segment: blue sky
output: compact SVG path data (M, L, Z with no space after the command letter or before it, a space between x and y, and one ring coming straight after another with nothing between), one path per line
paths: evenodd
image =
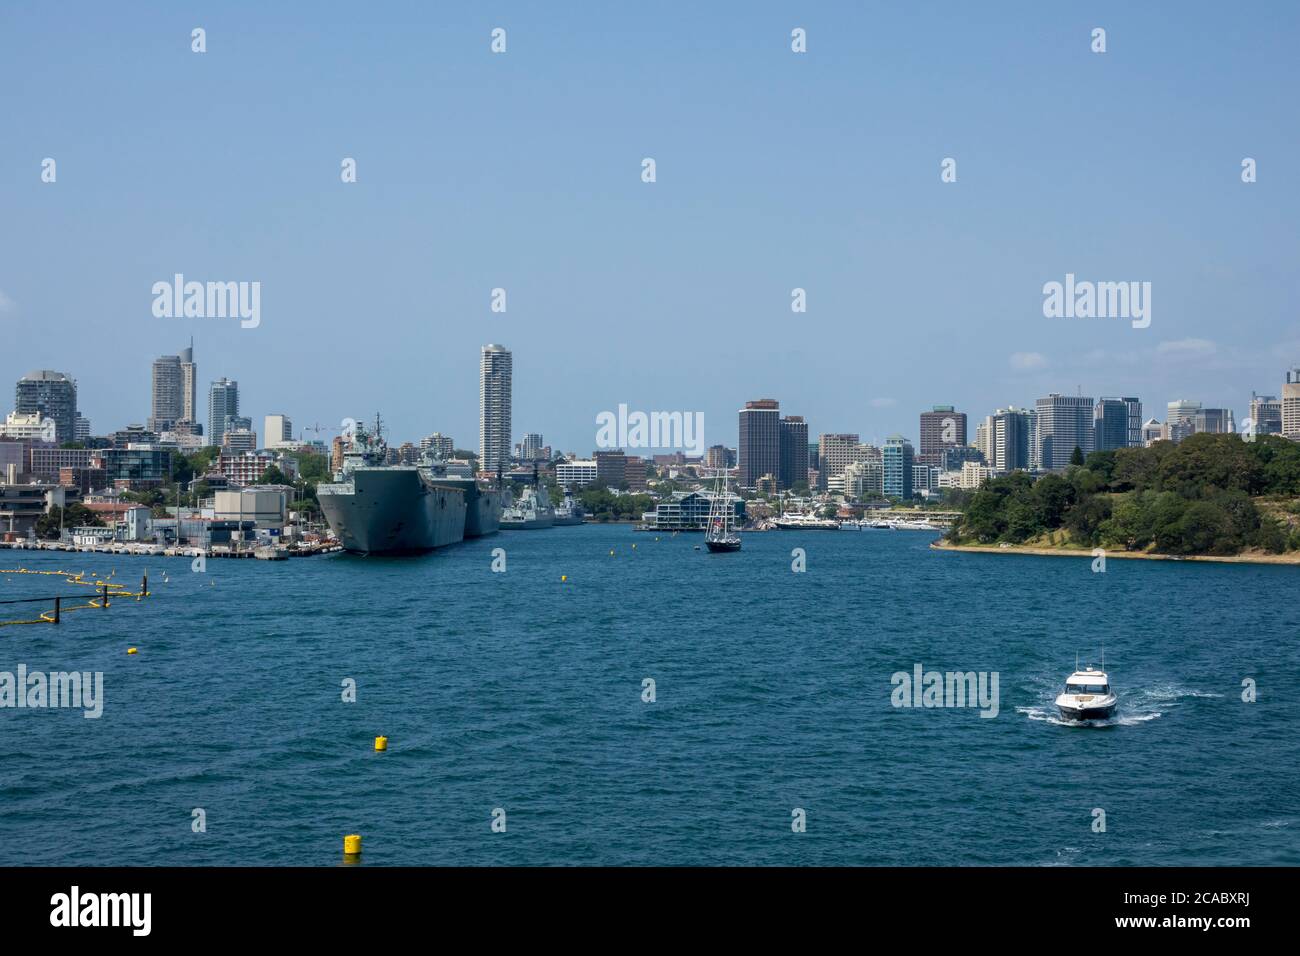
M288 413L298 426L383 413L399 441L438 430L476 446L479 346L500 341L515 352L515 437L538 430L556 447L590 452L602 409L703 411L708 442L736 443L736 410L748 398L775 397L812 430L916 435L919 411L949 403L975 417L1052 392L1141 396L1150 418L1179 397L1245 410L1252 389L1277 394L1286 368L1300 364L1295 285L1299 253L1297 4L948 3L882 4L317 3L309 7L245 3L9 3L0 11L0 383L46 366L79 379L82 409L101 433L148 416L150 360L194 340L202 384L225 375L241 382L243 414ZM1152 282L1152 326L1137 330L1121 319L1045 319L1041 286L1070 272L1082 279ZM153 316L151 286L179 271L190 279L262 282L262 324ZM808 53L790 52L791 28L807 29ZM357 159L358 183L340 183L342 158ZM790 313L792 288L807 289L808 313ZM1241 183L1242 157L1257 159L1259 182ZM490 53L490 30L507 29L508 52ZM491 288L507 289L508 312L489 311ZM208 53L191 53L190 30L206 28ZM942 158L957 159L958 182L940 183ZM1090 31L1107 29L1107 53L1090 52ZM57 183L39 181L44 157L57 159ZM641 158L656 159L658 182L641 182Z

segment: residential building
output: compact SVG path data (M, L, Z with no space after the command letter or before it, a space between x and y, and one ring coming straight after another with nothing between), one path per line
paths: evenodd
M420 448L431 452L435 458L446 460L451 459L454 453L454 440L450 437L437 432L420 440Z
M1169 436L1167 426L1154 419L1150 419L1143 425L1142 432L1142 447L1149 447L1157 441L1168 440Z
M57 426L53 419L39 412L26 413L10 412L0 426L0 437L24 441L54 443Z
M297 446L292 437L292 423L290 418L281 414L272 414L264 417L264 426L263 441L265 448L274 449Z
M512 353L501 345L489 344L482 348L480 370L480 470L494 473L509 468L512 420Z
M211 383L209 391L208 414L208 444L220 447L228 419L239 417L239 392L238 383L225 377Z
M882 449L883 483L885 496L904 500L912 498L914 448L902 435L893 435L887 439Z
M15 412L25 415L38 413L55 421L55 442L60 444L75 439L75 423L77 415L77 387L75 381L65 374L50 370L35 370L19 379L16 386Z

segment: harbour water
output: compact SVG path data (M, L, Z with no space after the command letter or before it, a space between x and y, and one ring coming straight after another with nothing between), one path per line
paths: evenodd
M1095 575L1088 560L931 552L925 532L750 533L740 553L709 555L699 535L656 535L591 525L550 531L508 532L407 559L334 555L282 562L212 562L199 574L183 559L3 552L0 566L97 571L136 581L147 566L154 597L66 616L63 625L0 628L0 669L103 671L104 715L92 721L77 710L0 710L0 846L4 865L339 864L343 834L364 835L364 864L1027 864L1300 864L1300 764L1296 678L1300 670L1300 568L1117 560ZM891 674L925 670L998 672L998 716L970 708L894 708ZM1102 643L1120 710L1105 726L1064 726L1051 703L1079 654L1096 659ZM33 576L0 575L0 599L69 590ZM806 550L807 572L791 572L793 548ZM1242 702L1242 679L1257 681L1258 701ZM506 833L491 832L494 807L506 811ZM791 832L794 809L806 811L807 832ZM493 549L505 549L506 573L492 572ZM356 680L356 703L341 701L345 680ZM643 702L643 679L654 679L655 702ZM203 809L207 832L193 832L194 809ZM1096 807L1105 811L1106 832L1093 832Z

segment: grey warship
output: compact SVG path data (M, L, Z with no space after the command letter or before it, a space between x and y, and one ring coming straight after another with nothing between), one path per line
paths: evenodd
M358 425L345 452L343 465L332 483L318 485L317 495L323 514L344 549L361 554L419 554L462 541L466 533L468 510L467 491L458 480L438 480L427 465L387 465L387 449L377 420L373 433ZM483 529L483 507L475 486L476 527Z

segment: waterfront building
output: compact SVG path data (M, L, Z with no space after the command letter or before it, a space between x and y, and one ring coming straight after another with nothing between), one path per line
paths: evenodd
M643 514L643 524L648 528L665 531L702 530L706 527L714 495L703 491L679 492L672 494L667 500L657 503L655 510ZM733 510L737 528L744 523L746 515L746 505L743 499L729 492L725 497Z
M912 445L901 435L893 435L887 439L882 450L883 479L884 493L887 497L907 500L912 497L914 450Z
M806 480L808 468L808 426L802 416L788 416L780 419L779 428L779 470L778 479L781 489L788 489Z
M129 444L124 447L116 447L95 453L103 460L106 480L117 487L138 490L153 488L160 485L170 477L172 451L152 444Z
M480 373L480 470L494 473L510 467L510 455L512 416L512 353L501 345L490 344L482 347Z
M966 490L976 490L991 478L996 476L998 470L992 466L973 461L968 461L963 463L960 469L946 471L941 474L937 483L938 488L952 488Z
M1041 468L1056 471L1065 469L1069 464L1076 448L1085 456L1094 450L1094 402L1091 397L1068 396L1053 393L1037 400L1037 439Z
M766 475L776 476L780 470L780 421L779 402L771 399L762 399L747 402L739 412L739 446L738 483L741 488L756 489L760 478Z
M1286 379L1282 389L1282 435L1288 439L1300 441L1300 366L1286 372Z
M220 447L228 418L239 417L239 392L238 383L225 377L210 384L208 403L208 444Z
M839 476L827 480L827 490L837 491L855 500L874 500L884 496L884 474L882 461L876 460L849 462Z
M254 451L243 451L223 450L215 462L216 470L225 476L231 485L246 486L257 484L267 469L274 466L287 478L292 479L297 476L297 467L293 459L280 455L273 455L264 450Z
M1252 392L1249 416L1256 435L1274 434L1280 436L1283 432L1283 405L1282 400L1274 396L1262 396Z
M28 415L36 413L55 420L55 443L61 443L74 440L77 411L77 387L75 381L65 374L51 370L35 370L19 379L16 386L15 411L20 414Z

